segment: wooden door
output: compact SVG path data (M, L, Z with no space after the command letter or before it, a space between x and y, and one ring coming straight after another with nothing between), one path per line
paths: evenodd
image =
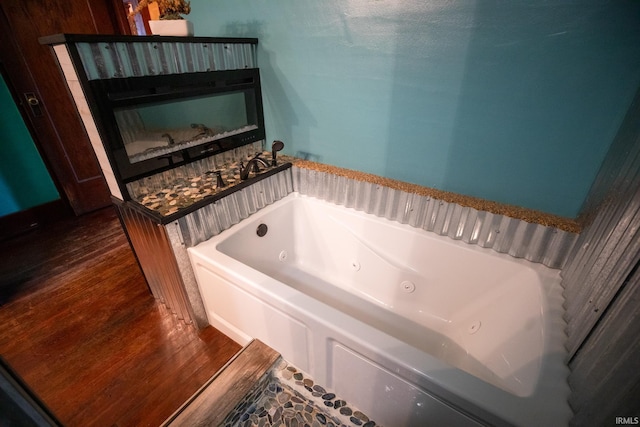
M123 11L121 0L86 0L80 1L58 0L1 0L0 5L0 58L17 97L20 101L18 105L48 168L56 183L76 215L84 213L110 204L109 192L81 121L50 47L41 45L38 41L39 37L60 33L103 34L122 34L128 32L128 26Z

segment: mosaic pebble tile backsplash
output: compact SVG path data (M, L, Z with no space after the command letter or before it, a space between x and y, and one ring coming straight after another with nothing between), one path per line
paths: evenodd
M271 151L255 150L257 143L238 150L234 150L195 163L131 183L127 185L129 192L134 200L149 209L158 213L164 217L175 213L222 191L230 188L240 183L240 162L246 163L252 158L259 153L262 159L269 163L271 162ZM260 174L275 168L260 166Z
M225 185L223 186L217 185L217 173L213 171L208 171L201 175L193 177L180 178L175 181L166 187L156 192L149 192L140 196L136 200L144 206L159 213L164 216L172 214L181 209L186 208L208 196L216 194L224 189L234 185L240 181L240 174L237 164L232 164L227 168L218 172Z
M252 392L247 395L226 418L221 425L225 427L258 427L275 426L298 427L335 427L348 426L373 427L379 425L348 402L342 399L334 393L317 384L307 375L281 359L274 366L259 382Z

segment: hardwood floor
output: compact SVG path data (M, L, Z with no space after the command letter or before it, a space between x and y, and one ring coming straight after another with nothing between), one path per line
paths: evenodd
M65 426L157 426L168 417L239 350L240 346L210 326L201 332L177 319L151 295L113 209L109 207L81 217L66 219L50 226L0 243L0 354L43 401Z

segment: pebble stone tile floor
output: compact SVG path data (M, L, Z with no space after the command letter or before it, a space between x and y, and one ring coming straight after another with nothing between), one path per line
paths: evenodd
M334 393L317 384L304 373L281 359L269 373L265 375L253 392L248 394L227 417L221 425L227 427L264 427L268 426L281 427L332 427L351 426L370 427L379 426L366 415Z

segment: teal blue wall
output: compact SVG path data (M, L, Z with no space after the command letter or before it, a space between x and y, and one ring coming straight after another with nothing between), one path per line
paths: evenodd
M0 154L0 217L17 212L51 201L59 199L59 195L51 178L39 154L9 91L4 79L0 78L0 143L2 147Z
M288 154L310 155L313 160L446 190L572 217L576 216L640 81L640 2L631 0L597 1L345 0L191 0L192 12L188 18L194 22L197 36L259 36L259 60L263 81L268 138L285 140Z

